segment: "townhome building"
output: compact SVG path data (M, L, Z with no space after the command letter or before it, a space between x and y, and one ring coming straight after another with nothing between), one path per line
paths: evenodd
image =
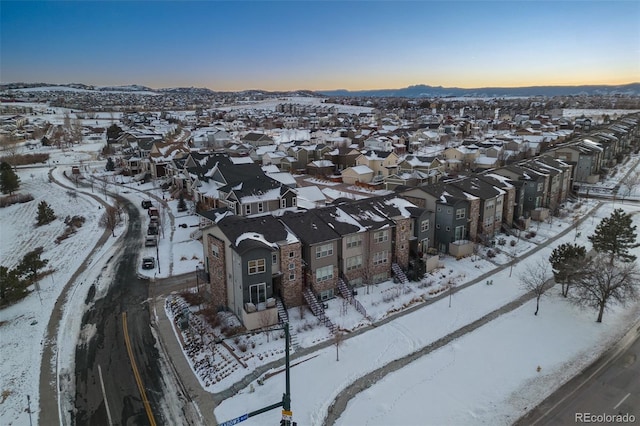
M316 209L303 212L287 212L280 217L281 222L299 238L302 244L302 264L303 288L309 287L318 300L323 301L334 297L337 281L340 274L339 265L341 241L342 236L316 215Z
M544 212L545 207L544 202L546 199L547 190L546 188L547 178L546 174L542 174L531 169L524 167L520 164L513 164L495 170L491 173L507 177L513 181L517 191L521 192L515 196L522 200L521 215L518 207L514 213L514 219L518 220L522 217L525 220L533 217L537 220L543 220L548 212ZM518 226L527 228L527 222L518 224Z
M400 196L407 199L419 207L434 212L434 224L435 228L433 245L440 253L448 253L454 256L461 257L467 256L473 252L474 242L477 238L478 222L480 215L480 202L477 197L467 194L455 187L441 182L436 184L424 185L419 187L407 189L400 192Z
M297 201L295 191L291 187L284 185L278 181L263 174L255 177L228 184L217 189L220 195L219 206L225 206L237 215L245 216L260 215L273 212L278 210L290 208L296 208Z
M571 188L571 184L572 166L562 161L549 156L540 156L523 162L522 165L527 168L548 176L547 189L545 195L544 206L548 208L551 213L555 214L560 205L566 202Z
M545 152L544 155L550 155L573 166L573 174L572 185L583 183L593 184L599 182L602 165L602 148L595 143L587 139L581 139L578 142L555 148Z
M486 242L492 239L495 235L501 231L502 225L505 191L480 179L476 175L459 179L448 181L446 183L457 188L465 193L477 197L480 202L477 234L482 241Z
M246 218L234 215L228 215L203 230L203 243L205 254L205 269L209 277L206 290L211 302L219 309L232 311L248 330L275 325L278 321L278 315L276 297L280 297L288 308L302 305L302 261L300 240L284 226L284 224L271 215L252 218Z

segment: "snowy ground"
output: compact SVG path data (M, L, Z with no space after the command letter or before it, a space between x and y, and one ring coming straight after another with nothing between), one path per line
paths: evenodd
M604 324L595 325L595 311L579 311L552 293L542 301L540 316L533 317L530 303L384 379L351 402L339 424L425 424L419 416L432 411L437 424L504 424L512 421L592 359L638 317L638 305L606 311ZM40 289L16 305L0 310L0 354L0 425L28 425L27 399L29 395L33 422L38 424L38 392L42 341L52 308L62 289L100 236L98 202L87 195L93 194L109 201L101 192L100 179L110 182L108 188L138 205L151 194L161 199L169 195L149 184L139 185L103 172L105 162L95 160L102 143L93 143L67 150L48 149L55 177L65 183L62 172L83 161L89 179L94 179L94 188L80 189L75 197L47 180L48 167L21 169L22 192L33 194L35 201L0 209L0 258L3 266L14 267L27 252L41 245L51 273L40 282ZM335 347L318 350L292 369L293 418L300 424L320 424L332 399L356 378L412 352L522 295L517 276L531 259L515 265L510 278L508 268L492 277L493 285L478 284L453 294L451 309L447 298L342 343L337 363ZM495 246L496 258L441 259L441 267L422 283L401 286L388 282L360 290L357 298L367 310L367 319L339 298L329 301L328 314L335 323L347 330L355 330L443 292L451 279L458 285L511 260L567 228L575 215L583 215L596 204L590 201L564 219L532 226L537 236L519 239L512 249L509 236L504 246ZM127 224L122 224L106 245L92 256L89 268L72 283L58 337L60 344L56 368L63 382L73 368L73 358L76 342L92 337L94 330L80 330L80 320L86 307L84 301L90 285L96 286L98 296L106 291L112 272L106 262L117 250L116 242ZM198 219L189 213L177 213L177 200L167 200L170 211L162 210L164 232L158 248L141 248L140 257L158 255L162 267L147 271L139 269L141 275L160 277L190 272L203 263L201 244L190 239ZM269 341L260 334L228 343L247 366L245 369L232 355L221 350L211 355L213 365L226 356L228 374L214 383L202 383L209 391L221 391L255 367L283 357L282 335L273 332ZM215 414L221 421L281 400L284 384L284 374L275 372L260 385L256 383L221 404ZM303 348L332 339L329 332L308 311L295 309L289 311L295 346ZM65 229L62 221L34 228L36 203L45 199L60 217L79 214L87 220L77 232L57 246L54 240ZM576 232L572 232L534 257L547 257L554 246L566 241L588 245L586 238L596 224L613 210L613 204L606 204ZM257 425L280 420L278 410L251 419L245 423ZM615 201L615 206L636 212L637 207ZM252 350L239 350L243 342ZM533 349L529 342L540 343Z

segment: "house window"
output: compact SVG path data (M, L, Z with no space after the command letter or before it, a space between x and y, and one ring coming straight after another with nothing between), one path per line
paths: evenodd
M255 259L257 260L252 260L248 262L248 274L251 275L260 273L264 273L266 270L265 259Z
M328 280L333 279L333 265L330 265L316 269L316 281L319 282L327 281Z
M378 274L373 275L372 280L374 284L376 284L386 280L388 278L388 274L387 272L383 272Z
M440 224L436 224L436 229L440 229Z
M295 280L295 273L291 273L290 275L289 273L289 281L291 281Z
M252 205L248 204L246 205L245 206L245 214L247 215L251 214L251 206Z
M277 254L278 253L273 253L272 256L272 264L275 265L276 265L278 261Z
M289 258L293 258L295 254L294 253L292 250L290 253L289 251Z
M288 268L290 270L294 270L295 268L295 263L289 263Z
M349 280L350 285L353 287L357 287L362 285L363 284L363 280L360 276L359 278L354 278L356 279Z
M330 290L326 290L319 293L319 298L321 301L325 301L334 298L334 294L333 289L328 289Z
M382 251L380 252L374 253L373 258L373 264L376 265L383 264L388 262L388 252L386 251Z
M464 226L459 226L455 228L455 241L464 240L466 236L466 231Z
M351 235L346 238L346 247L349 248L357 247L362 245L362 237L359 235Z
M292 199L292 206L296 206L297 204L297 199L298 198L294 197Z
M429 229L429 221L428 219L426 220L421 221L421 232L427 232Z
M321 258L333 255L333 245L334 244L331 243L327 244L316 247L316 258Z
M388 240L388 231L386 230L382 231L379 231L374 233L374 239L375 243L380 243L384 242Z
M543 183L538 183L537 187L537 191L540 192L544 191L543 190Z
M360 268L362 265L362 255L358 255L356 256L350 257L346 259L346 263L347 271L349 271Z
M266 302L266 283L258 283L260 284L249 285L249 302L257 305L257 304Z
M212 245L211 248L213 257L219 258L220 257L219 252L219 247L216 245Z
M260 213L264 212L264 206L262 202L259 202L257 206L257 211Z
M463 208L456 210L456 219L459 220L464 219L465 217L465 209Z
M442 208L441 207L437 207L437 211L440 212L442 211Z
M286 203L286 199L281 199L281 208L285 208L287 207Z

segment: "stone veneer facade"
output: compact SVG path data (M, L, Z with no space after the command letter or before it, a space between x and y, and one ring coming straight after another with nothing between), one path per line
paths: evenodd
M472 241L476 241L478 236L479 223L480 217L480 199L469 200L469 214L468 218L470 219L468 227L468 235L467 240Z
M208 263L209 283L209 288L208 290L213 304L217 307L227 307L226 265L225 262L225 247L223 241L210 234L207 234L207 251ZM218 256L214 256L213 246L217 247Z
M291 243L280 247L280 269L283 273L281 283L281 296L286 307L290 308L304 304L302 293L302 286L303 280L302 269L301 242ZM288 279L293 272L295 278L292 280ZM294 265L294 269L289 269L290 264ZM293 256L289 255L293 252Z
M395 250L393 262L394 260L402 269L407 270L409 263L409 254L410 250L409 245L412 234L412 222L415 220L411 218L399 218L394 219L396 224L395 229Z

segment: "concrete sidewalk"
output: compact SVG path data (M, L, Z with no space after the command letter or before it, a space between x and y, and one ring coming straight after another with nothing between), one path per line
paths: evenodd
M154 299L151 313L152 325L156 332L159 345L159 350L163 355L176 380L179 391L183 394L178 396L183 402L183 411L185 415L185 424L204 425L213 425L217 424L214 414L215 405L213 394L204 390L188 362L183 352L172 321L166 314L164 306L166 296L159 296Z

